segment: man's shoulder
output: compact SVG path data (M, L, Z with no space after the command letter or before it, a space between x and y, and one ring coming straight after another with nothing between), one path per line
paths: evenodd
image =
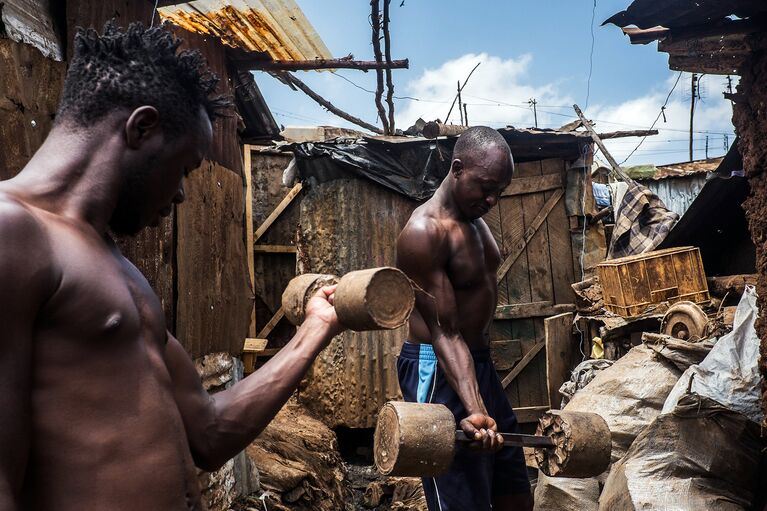
M407 242L408 241L423 243L428 243L429 245L438 244L443 241L448 231L448 227L443 220L432 214L429 210L419 208L412 215L403 229L400 235L400 240Z
M10 254L15 254L22 258L29 257L44 258L47 251L48 242L45 230L40 220L24 202L12 195L0 190L0 240L6 249L2 252L6 258ZM28 252L32 250L36 252Z

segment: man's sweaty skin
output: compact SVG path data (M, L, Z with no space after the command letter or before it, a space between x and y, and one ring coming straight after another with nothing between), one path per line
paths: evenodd
M416 307L410 318L410 341L432 344L439 365L469 415L459 423L464 432L477 440L473 446L494 452L502 447L503 439L497 433L496 422L488 414L480 394L470 349L489 348L489 327L494 314L497 300L496 272L501 260L500 252L490 230L481 217L496 204L501 193L510 183L513 167L510 150L493 144L479 154L454 155L449 173L431 199L415 210L399 237L397 247L397 265L426 292L416 292ZM533 508L530 494L496 497L493 509L523 510Z
M193 364L179 342L167 332L161 303L139 271L122 256L106 231L125 185L125 175L138 168L148 169L148 182L133 212L138 228L155 223L184 197L182 181L184 174L199 165L212 141L211 123L204 109L199 110L196 123L174 140L164 136L156 108L144 106L131 110L114 110L91 128L80 129L57 123L38 152L18 176L0 184L0 447L0 510L159 510L201 509L195 466L212 471L244 448L267 424L286 401L317 354L341 328L329 299L334 288L324 288L308 303L307 318L290 343L257 372L213 398L205 392Z

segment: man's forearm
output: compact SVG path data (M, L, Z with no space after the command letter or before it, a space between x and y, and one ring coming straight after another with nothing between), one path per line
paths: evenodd
M453 336L441 335L433 340L433 347L439 363L450 385L458 395L468 415L480 413L486 416L487 412L481 396L477 380L473 359L469 349L460 335Z
M230 388L213 396L216 413L215 432L209 436L210 444L208 448L214 460L215 465L221 464L242 450L265 428L290 397L313 362L332 334L325 323L308 319L297 331L293 339L270 360L255 372Z

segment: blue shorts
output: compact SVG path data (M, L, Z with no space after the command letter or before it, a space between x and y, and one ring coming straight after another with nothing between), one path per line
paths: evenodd
M493 496L525 493L531 491L522 447L505 447L496 454L480 453L461 444L457 446L454 462L448 472L434 478L422 479L428 507L432 511L491 511ZM468 415L457 394L451 387L437 364L436 356L431 345L405 342L397 362L399 382L405 401L425 403L438 403L446 405L456 417L456 425ZM499 432L518 433L517 421L491 360L489 350L472 350L480 392L489 414L497 423Z

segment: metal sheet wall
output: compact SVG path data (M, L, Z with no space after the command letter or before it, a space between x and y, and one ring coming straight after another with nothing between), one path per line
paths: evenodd
M340 275L353 270L394 264L397 237L415 207L416 203L367 180L350 178L336 180L313 186L302 200L298 244L298 273L332 273ZM302 385L299 399L328 425L361 428L373 427L379 408L388 400L400 397L396 368L396 358L406 333L404 328L395 331L347 332L338 337L321 353Z
M671 178L659 180L654 180L642 181L642 184L646 186L661 199L667 208L682 217L687 210L698 195L705 184L706 178L706 174L696 174L687 177Z

